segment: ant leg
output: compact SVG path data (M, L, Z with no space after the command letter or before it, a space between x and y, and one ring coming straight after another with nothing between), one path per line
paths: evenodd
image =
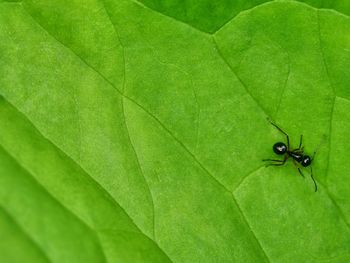
M285 157L284 160L280 160L266 159L262 160L264 161L264 160L269 161L273 161L276 163L269 163L265 165L265 167L272 166L280 166L284 165L287 159L287 157Z
M279 162L283 162L283 160L271 159L264 159L261 161L270 161Z
M295 160L293 158L293 163L295 167L298 171L300 175L304 178L305 178L305 177L301 170L298 166Z
M303 148L305 147L301 147L301 149L298 149L298 148L291 151L293 153L303 154L304 152Z
M315 150L311 158L311 160L314 160L315 154L316 154L316 150Z
M300 140L298 149L301 149L302 143L302 141L303 135L300 135Z
M300 168L299 167L297 168L300 174L304 179L305 177Z
M315 181L313 176L312 167L310 166L311 173L311 177L314 183L315 187L315 192L317 192L317 186L316 181Z
M287 142L288 151L290 148L289 137L287 133L282 130L282 129L272 122L270 121L271 124L275 127L286 136Z
M270 163L265 165L265 167L274 166L280 166L284 165L285 162L281 163Z

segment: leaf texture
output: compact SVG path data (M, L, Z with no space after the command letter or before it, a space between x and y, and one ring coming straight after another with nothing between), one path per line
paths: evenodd
M0 254L5 262L131 262L346 262L350 260L350 188L348 160L350 80L350 32L349 7L345 1L304 1L241 1L195 1L72 0L25 0L0 2L0 232L4 238L0 243ZM310 154L318 149L312 166L320 190L314 194L312 181L306 168L304 181L290 161L283 167L264 167L261 159L274 157L270 145L284 138L265 118L275 120L290 136L293 147L297 145L300 134L304 136L305 151Z

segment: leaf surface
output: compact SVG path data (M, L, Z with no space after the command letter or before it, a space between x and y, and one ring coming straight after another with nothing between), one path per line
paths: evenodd
M0 241L0 254L9 262L21 262L23 256L29 262L328 262L347 262L350 258L350 190L348 157L349 101L350 25L345 2L302 3L294 1L263 2L259 1L237 3L230 9L225 1L214 6L212 14L206 17L211 5L204 1L197 5L189 1L185 3L148 1L142 3L128 0L47 1L33 0L18 2L0 2L0 219L1 233L9 242ZM283 167L264 167L261 159L275 157L271 149L274 142L286 139L267 122L266 117L274 120L290 135L292 147L297 147L300 134L304 136L305 151L310 155L317 150L312 166L319 192L314 193L309 169L304 169L304 180L290 161Z

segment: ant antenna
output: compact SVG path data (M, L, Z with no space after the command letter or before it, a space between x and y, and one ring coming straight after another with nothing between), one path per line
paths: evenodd
M311 160L314 160L316 154L321 146L325 141L327 137L326 135L323 135L320 141L320 142L316 148L311 158ZM315 180L313 176L313 173L312 168L310 165L311 174L310 174L315 186L315 192L317 192L317 185Z
M315 180L313 176L312 167L310 166L311 173L311 177L314 183L315 187L315 192L317 192L317 185Z
M272 125L278 130L286 136L287 142L287 146L288 150L290 149L290 145L289 138L288 134L284 131L278 126L268 117L267 118L267 119L270 123Z

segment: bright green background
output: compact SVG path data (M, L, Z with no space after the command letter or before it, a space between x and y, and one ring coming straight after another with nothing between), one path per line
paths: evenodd
M0 262L225 262L350 262L350 164L349 160L350 98L350 5L348 1L307 1L303 3L291 1L245 1L145 0L140 2L129 0L31 0L5 2L0 0ZM285 138L267 122L266 117L273 119L290 134L292 145L297 146L300 133L304 134L305 150L310 154L321 144L312 167L320 190L315 194L307 169L304 180L292 165L265 168L261 159L275 157L270 147L276 141Z

